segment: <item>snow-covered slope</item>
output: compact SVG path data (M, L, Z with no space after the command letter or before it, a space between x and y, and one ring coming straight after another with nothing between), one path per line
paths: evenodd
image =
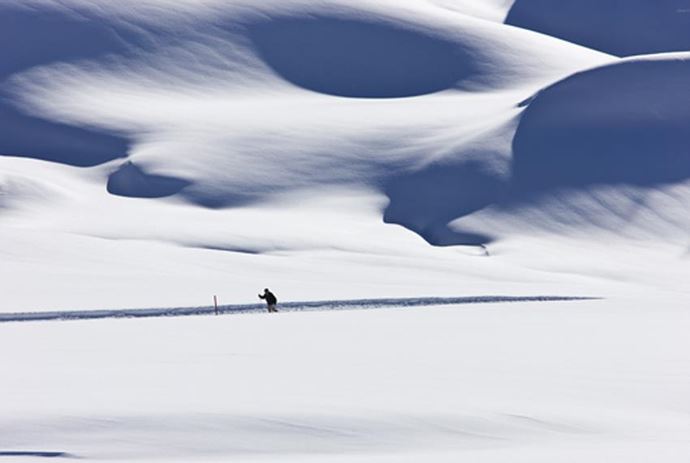
M459 227L494 229L497 236L519 233L536 227L547 228L560 234L589 234L606 231L617 236L687 245L690 223L688 193L690 174L690 142L688 124L690 117L690 93L685 89L690 73L690 53L679 53L636 57L577 73L542 90L522 104L527 107L520 118L512 145L512 185L509 199L498 202L476 216L458 219L454 224ZM481 220L490 220L492 226Z
M504 1L309 2L303 1L126 1L109 4L74 0L1 3L3 40L11 45L1 59L0 144L1 231L4 254L6 310L196 304L219 292L228 303L252 299L255 286L277 285L288 298L454 295L469 288L532 293L534 280L567 294L617 291L605 281L577 284L559 274L530 273L533 243L568 250L562 239L585 240L590 250L606 245L611 232L675 247L682 257L687 249L687 93L684 89L687 61L684 54L640 57L626 61L552 37L507 25L523 5ZM680 256L671 268L684 268L688 261ZM666 288L668 279L660 278L650 284ZM627 253L627 243L607 256Z
M627 56L651 53L690 50L690 2L686 0L581 0L517 0L512 4L505 23L540 32L618 56Z
M577 74L544 89L530 102L522 117L513 142L515 180L523 189L541 189L553 185L618 184L655 185L681 182L690 178L690 134L686 123L690 118L690 94L685 86L690 76L690 53L633 58Z

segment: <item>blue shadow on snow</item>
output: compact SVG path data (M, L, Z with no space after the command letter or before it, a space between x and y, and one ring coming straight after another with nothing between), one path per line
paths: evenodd
M249 26L249 36L263 59L275 72L286 80L300 87L322 93L344 97L385 98L406 97L427 94L451 88L458 82L473 75L472 59L451 42L425 32L401 27L383 22L373 22L363 19L346 19L313 16L309 18L279 18Z

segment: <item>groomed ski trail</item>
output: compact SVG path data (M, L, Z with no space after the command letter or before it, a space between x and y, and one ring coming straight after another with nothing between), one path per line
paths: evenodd
M516 302L538 302L577 301L599 299L595 297L561 296L466 296L464 297L441 297L393 298L311 301L296 301L280 303L278 307L280 312L319 311L336 310L361 310L385 308L405 308L446 305L495 303ZM167 317L202 315L213 315L217 312L213 306L193 307L130 309L93 310L0 313L0 323L38 321L85 320L111 318L134 318ZM218 315L253 313L266 313L266 304L257 303L255 304L238 304L218 306Z

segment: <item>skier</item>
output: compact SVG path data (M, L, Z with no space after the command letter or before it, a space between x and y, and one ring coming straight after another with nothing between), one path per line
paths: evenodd
M266 300L268 311L270 313L274 312L278 312L276 308L277 300L276 296L266 287L263 294L258 294L258 298Z

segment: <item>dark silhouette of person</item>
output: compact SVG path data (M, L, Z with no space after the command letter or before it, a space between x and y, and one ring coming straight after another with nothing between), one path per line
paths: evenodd
M267 304L268 312L270 313L274 312L278 312L276 307L277 303L277 299L275 295L267 288L265 288L263 294L259 294L258 297L265 300Z

